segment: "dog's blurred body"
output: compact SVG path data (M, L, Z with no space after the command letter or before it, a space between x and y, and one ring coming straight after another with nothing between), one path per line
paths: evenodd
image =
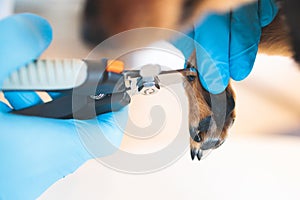
M209 12L225 12L247 3L253 2L256 0L125 0L87 0L83 16L84 32L85 38L90 42L97 44L109 37L124 31L136 28L149 27L156 27L173 29L182 31L188 29L194 22L199 20ZM268 26L263 29L263 34L261 39L260 48L261 52L272 54L277 54L289 56L292 56L292 51L290 46L288 30L284 21L284 18L280 12L273 22Z
M87 0L84 15L84 35L85 39L92 43L97 44L108 37L121 32L135 28L148 27L156 27L183 30L191 26L195 21L201 19L207 12L225 12L235 8L246 3L254 2L254 0L125 0ZM213 149L218 147L224 142L229 128L233 122L235 117L234 104L235 106L235 99L234 92L229 84L225 92L220 95L210 95L200 84L199 77L190 77L186 76L184 84L190 104L189 117L191 152L192 160L196 156L200 161L203 150ZM264 28L259 47L259 51L263 53L289 56L293 56L289 34L283 15L279 13L271 24ZM219 99L225 100L227 105L226 114L216 113L217 109L213 109L211 105L212 100L218 103Z

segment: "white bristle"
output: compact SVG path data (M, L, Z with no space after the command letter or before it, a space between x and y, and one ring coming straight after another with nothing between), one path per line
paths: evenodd
M2 90L55 90L70 89L76 87L80 85L85 81L87 74L87 65L82 60L74 59L70 59L58 60L52 59L54 60L39 60L19 69L11 74L4 82L3 85Z

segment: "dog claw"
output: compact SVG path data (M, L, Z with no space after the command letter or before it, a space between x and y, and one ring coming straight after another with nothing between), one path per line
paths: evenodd
M196 156L199 161L200 161L203 155L203 151L199 149L193 148L195 149L191 149L191 153L190 151L192 160L194 160L194 159Z
M190 154L191 152L191 157L193 161L195 157L195 152L192 148Z
M199 161L200 161L203 155L203 154L202 150L199 150L197 154L197 157Z
M203 153L201 152L203 151L195 148L193 149L191 149L191 157L193 161L196 156L199 161L200 161L202 157Z

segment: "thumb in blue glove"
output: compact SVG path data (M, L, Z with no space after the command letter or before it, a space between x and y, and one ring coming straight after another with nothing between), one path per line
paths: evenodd
M233 12L231 16L231 24L230 47L230 55L229 59L230 67L230 75L233 80L239 81L245 79L250 73L253 67L257 53L261 35L262 29L264 27L271 23L277 14L278 12L278 8L273 0L262 0L252 4L248 5L241 8Z
M123 134L122 129L125 126L127 118L127 109L118 112L101 115L94 119L82 121L76 120L62 120L33 117L14 115L8 112L12 109L0 101L0 126L1 130L0 135L0 199L34 199L41 195L47 188L60 179L73 172L85 162L90 159L111 154L116 151L121 142ZM19 14L0 21L0 88L5 78L13 71L38 57L48 46L52 40L51 28L47 21L35 15L29 14ZM32 92L8 92L4 95L14 109L18 109L37 104L42 102L36 93Z

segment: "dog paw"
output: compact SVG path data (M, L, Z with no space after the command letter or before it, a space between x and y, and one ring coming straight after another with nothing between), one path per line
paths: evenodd
M195 156L199 161L202 158L204 151L215 149L223 144L228 134L229 129L233 123L235 118L235 99L234 92L230 84L223 93L216 95L211 94L205 90L202 86L198 77L185 76L184 86L189 102L189 123L190 141L191 157L194 161Z

